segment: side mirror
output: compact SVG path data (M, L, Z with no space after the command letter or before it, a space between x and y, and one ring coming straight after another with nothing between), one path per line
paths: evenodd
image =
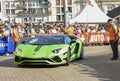
M70 45L77 42L75 40L74 41L73 39L70 43Z

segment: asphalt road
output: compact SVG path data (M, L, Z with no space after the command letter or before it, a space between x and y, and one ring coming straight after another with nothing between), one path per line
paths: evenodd
M120 58L116 61L111 61L110 59L112 56L112 52L110 46L93 46L91 47L85 47L85 59L83 60L77 60L73 62L71 62L70 66L30 66L18 67L18 66L14 64L14 55L6 56L0 56L0 81L119 81L120 79ZM120 49L120 45L119 48ZM119 51L120 54L120 50Z

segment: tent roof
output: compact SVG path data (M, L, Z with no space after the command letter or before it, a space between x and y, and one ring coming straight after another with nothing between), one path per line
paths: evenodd
M100 8L99 8L94 0L87 0L87 2L85 6L81 12L76 16L72 19L71 18L70 23L76 23L74 22L79 23L106 23L109 18L110 20L110 17L109 17L100 10Z

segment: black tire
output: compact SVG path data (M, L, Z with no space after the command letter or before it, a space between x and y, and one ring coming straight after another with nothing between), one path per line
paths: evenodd
M68 49L68 51L66 61L66 65L69 66L70 62L70 49Z
M79 59L81 60L84 59L84 49L83 44L81 50L81 51Z
M17 67L23 67L23 65L19 64L17 65L15 66Z

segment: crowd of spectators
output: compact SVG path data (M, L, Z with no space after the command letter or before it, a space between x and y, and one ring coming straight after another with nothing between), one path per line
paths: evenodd
M66 27L61 23L57 23L47 24L43 22L40 20L38 24L30 23L25 23L23 22L19 24L16 24L16 22L11 23L7 21L1 22L0 23L0 38L4 38L2 37L6 36L4 37L9 36L11 35L11 30L14 25L16 25L19 33L20 38L21 37L33 37L37 35L52 34L64 34L66 33L66 29L67 27ZM72 33L75 35L83 33L98 33L103 32L101 33L107 32L107 28L106 25L97 25L91 26L93 25L78 24L74 24L67 26L70 27L71 27L73 31Z

